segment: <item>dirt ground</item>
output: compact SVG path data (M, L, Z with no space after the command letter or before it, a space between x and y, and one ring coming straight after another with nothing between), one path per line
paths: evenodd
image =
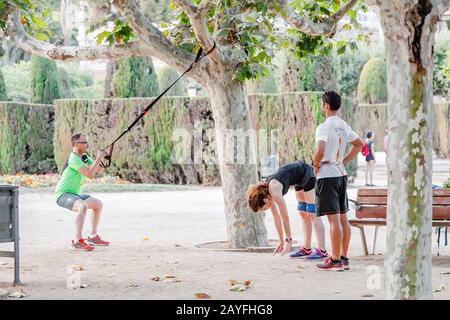
M226 239L226 233L221 188L199 188L195 190L179 191L92 194L104 201L104 213L100 233L113 244L109 247L98 247L92 252L73 252L68 249L72 233L72 214L56 206L52 193L20 193L21 279L24 285L22 289L27 295L24 299L195 299L194 293L205 293L216 299L384 299L384 272L385 228L380 228L375 255L363 257L358 230L353 229L350 251L351 270L343 272L325 272L317 270L314 263L277 256L273 257L271 253L250 253L215 251L196 248L196 244ZM433 242L433 285L435 299L450 299L450 247L441 247L441 256L436 256L436 238ZM13 278L13 259L0 258L0 296L19 290L10 286ZM295 211L295 194L289 191L287 198L294 239L301 243L300 221ZM450 161L435 161L434 183L442 183L448 176ZM228 291L230 279L241 281L251 280L253 285L244 292ZM375 184L382 186L386 185L384 163L381 159L377 165L377 177ZM357 187L364 184L362 171L348 195L352 198L356 195ZM275 232L270 215L265 215L269 238L275 238ZM372 241L373 229L368 227L367 233L368 241ZM0 244L0 250L12 249L12 244ZM176 276L166 280L166 275ZM71 289L81 285L85 288ZM328 239L328 224L324 221L326 225ZM156 276L161 281L153 281Z

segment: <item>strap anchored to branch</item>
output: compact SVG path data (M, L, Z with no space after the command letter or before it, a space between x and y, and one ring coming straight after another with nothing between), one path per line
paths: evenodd
M129 126L126 130L121 133L111 144L104 148L109 154L105 157L106 163L101 162L100 167L107 168L111 166L112 155L114 146L115 143L119 140L127 133L138 123L140 119L144 117L151 108L170 90L173 86L201 60L215 50L216 46L215 41L213 47L207 51L204 55L202 47L199 50L194 61L176 80L159 95L153 100Z

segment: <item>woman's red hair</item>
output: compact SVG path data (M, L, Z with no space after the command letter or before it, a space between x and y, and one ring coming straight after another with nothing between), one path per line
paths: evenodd
M257 212L265 205L264 199L268 198L270 195L268 182L260 182L259 184L255 185L250 185L248 189L247 194L248 205L251 210L256 213Z

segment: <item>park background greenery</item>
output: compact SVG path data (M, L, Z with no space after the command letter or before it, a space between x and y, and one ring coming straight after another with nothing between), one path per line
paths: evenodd
M110 137L120 132L150 100L145 98L154 97L168 86L179 75L169 66L156 71L151 59L140 57L111 61L113 73L110 80L96 77L90 71L79 67L79 63L57 63L44 58L31 56L5 43L0 73L0 100L9 101L0 103L0 119L2 126L0 133L0 174L35 173L57 173L68 152L67 140L74 131L88 132L95 148L104 147ZM320 91L335 90L345 96L344 118L359 129L361 136L371 129L384 134L384 127L369 128L370 121L365 121L375 114L383 125L383 118L378 116L387 100L386 67L384 48L377 43L360 42L358 47L340 47L325 54L300 56L286 48L277 52L267 75L259 80L248 81L249 101L256 129L284 129L279 136L280 163L301 159L310 159L314 147L313 138L314 127L323 120L319 111ZM187 82L180 81L159 104L148 118L120 144L110 173L131 181L139 182L219 185L217 167L204 164L186 167L173 165L170 160L173 149L172 130L178 127L192 128L196 120L204 123L204 131L214 126L207 97L187 98ZM434 95L443 101L450 100L450 39L448 31L439 34L435 48ZM142 1L143 12L157 22L167 18L167 3L153 0ZM437 108L442 115L439 119L448 137L450 123L449 104L444 101ZM48 26L54 39L63 37L56 15ZM46 0L50 8L57 9L58 1ZM446 150L435 149L440 155L449 156L448 145ZM356 163L349 167L350 175L356 175ZM72 44L76 44L75 29L71 38ZM382 139L383 134L376 134L377 140ZM292 121L291 114L300 115ZM99 131L98 127L105 129L108 134ZM108 96L115 100L103 100ZM367 104L375 105L367 109ZM115 117L121 121L111 121Z

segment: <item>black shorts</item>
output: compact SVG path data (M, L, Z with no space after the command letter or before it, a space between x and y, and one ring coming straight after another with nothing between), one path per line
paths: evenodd
M315 177L311 177L308 181L304 186L298 185L294 185L295 191L299 191L304 190L302 191L307 192L314 189L315 187L316 182L316 178Z
M316 197L316 215L319 216L334 214L343 214L348 213L349 209L347 194L347 176L343 176L341 177L335 177L318 179L316 182L316 187L315 191Z

